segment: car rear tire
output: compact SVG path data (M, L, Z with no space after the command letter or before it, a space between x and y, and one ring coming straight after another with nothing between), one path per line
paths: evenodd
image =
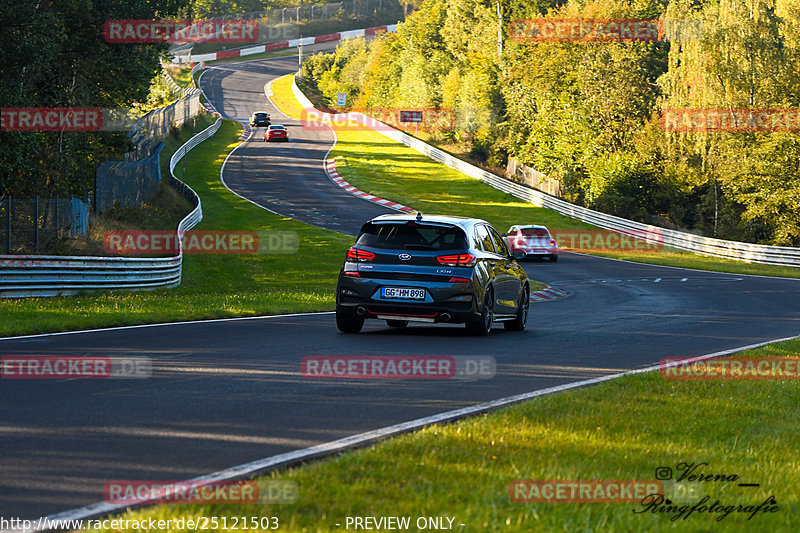
M558 261L558 255L552 254L554 255L550 255L550 260L551 262L555 262Z
M466 323L466 327L472 335L479 336L486 336L490 334L494 317L494 310L493 312L494 303L493 288L489 288L486 294L484 303L481 309L481 313L480 317L471 320Z
M515 320L504 322L504 327L506 330L517 331L522 331L525 329L528 315L530 302L529 291L527 287L525 287L521 296L520 303L519 301Z
M336 322L339 330L344 333L353 333L351 334L359 333L363 326L365 321L365 316L360 316L354 311L348 311L338 308L336 310Z
M386 320L387 327L388 326L394 328L403 328L407 327L409 322L405 320Z

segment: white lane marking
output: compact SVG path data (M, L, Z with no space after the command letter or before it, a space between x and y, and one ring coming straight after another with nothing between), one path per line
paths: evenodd
M272 210L232 190L226 183L224 179L224 172L225 166L230 158L238 148L244 146L245 142L242 142L229 152L224 160L220 170L220 180L224 187L236 196L245 200L250 203L267 211L281 217L286 216L282 214ZM249 138L252 137L252 130Z
M518 403L534 398L581 387L598 384L625 376L660 370L661 364L643 368L565 384L507 397L402 423L354 435L326 443L265 458L188 480L197 483L210 483L249 478L259 473L282 465L286 466L339 453L354 447L361 446L438 423L448 422ZM131 504L111 504L104 501L94 504L41 518L39 522L62 520L78 520L126 510ZM675 363L699 361L730 354L771 344L800 338L800 336L781 338L677 361ZM6 531L27 532L41 531L35 527L26 530L20 529Z
M654 281L654 283L658 283L663 279L661 278L656 278Z
M715 271L683 267L679 267L649 263L639 262L596 255L589 254L578 252L569 252L575 255L579 255L599 259L622 262L641 266L657 268L664 268L682 270L700 272L718 275L729 275L734 274L738 276L745 276L759 278L788 280L800 282L800 278L796 278L779 276L760 275L721 271ZM750 265L759 266L758 264L741 262L745 265ZM697 256L706 257L699 254L692 254Z
M680 280L681 282L685 282L689 279L687 278L685 278L685 277Z
M144 324L121 326L116 326L104 328L35 334L7 337L0 337L0 341L14 340L52 336L57 336L122 330L179 325L222 322L280 318L335 314L335 310L326 312L317 312L295 313L276 315L267 315L243 317L235 317L215 319L210 319L192 320L171 322L150 324Z

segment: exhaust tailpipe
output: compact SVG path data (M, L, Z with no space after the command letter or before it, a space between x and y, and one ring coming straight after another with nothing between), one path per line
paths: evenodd
M361 306L358 306L356 310L357 315L362 316L366 315L366 311L367 312L365 308Z
M450 314L445 312L440 314L440 321L445 322L446 322L450 321L451 317L451 315Z

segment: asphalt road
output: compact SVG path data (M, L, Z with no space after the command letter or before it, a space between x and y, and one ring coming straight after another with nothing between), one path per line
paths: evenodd
M264 110L270 113L273 124L285 124L289 133L290 142L263 142L264 128L255 128L252 136L228 158L224 171L224 180L231 190L274 212L335 231L356 235L364 221L381 214L397 212L390 209L353 196L332 183L324 171L323 160L336 139L333 132L319 122L306 123L286 117L269 102L264 93L264 86L268 80L296 71L297 60L294 56L263 61L221 66L202 74L201 85L207 97L225 118L244 121L256 110Z
M182 480L276 454L464 406L565 383L651 365L668 356L694 356L800 333L800 281L708 273L630 263L578 255L564 255L558 263L525 263L530 276L571 292L567 299L533 304L527 332L497 331L485 338L466 337L463 326L411 326L405 330L388 330L381 321L368 322L362 335L339 334L332 313L146 327L0 340L0 355L68 355L145 356L153 358L154 377L140 380L0 380L0 516L32 518L101 501L106 481L127 479ZM275 211L348 232L381 208L355 198L347 198L321 174L321 162L308 159L323 155L329 145L323 132L305 137L296 129L293 136L303 140L278 146L250 143L235 153L240 162L226 166L225 180L239 192ZM493 379L472 381L326 381L303 378L300 361L308 355L416 355L494 356L498 373ZM238 118L246 117L268 77L283 73L274 60L262 66L232 67L208 80L224 97L223 112Z

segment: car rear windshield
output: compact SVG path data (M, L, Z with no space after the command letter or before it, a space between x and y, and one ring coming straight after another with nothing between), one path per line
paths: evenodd
M362 228L362 232L357 241L358 244L370 247L401 250L430 250L434 251L457 250L462 250L468 247L465 233L459 227L448 225L438 225L419 223L411 221L398 223L367 223Z
M255 113L255 116L258 118L263 118L268 116L268 114L267 113L259 112L260 113Z
M532 237L546 237L544 238L550 237L548 230L543 228L525 228L520 230L523 236Z

